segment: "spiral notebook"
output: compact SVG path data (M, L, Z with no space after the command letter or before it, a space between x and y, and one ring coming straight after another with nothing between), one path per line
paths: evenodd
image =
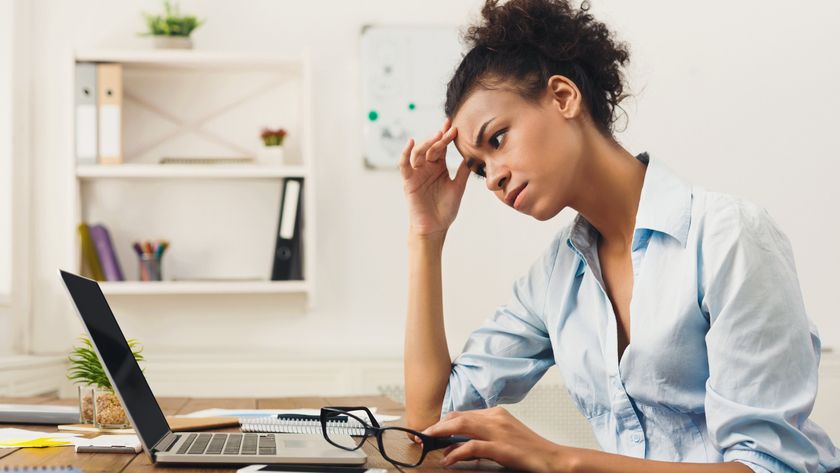
M288 433L311 434L322 434L322 428L319 416L300 414L279 414L270 416L240 417L241 430L245 432L268 433ZM345 434L362 437L365 433L364 426L357 421L344 416L340 416L327 422L327 428L330 433Z
M19 467L9 466L4 466L0 472L7 473L79 473L83 473L83 471L77 468L71 466L59 467L51 466L53 467L35 467L23 466Z

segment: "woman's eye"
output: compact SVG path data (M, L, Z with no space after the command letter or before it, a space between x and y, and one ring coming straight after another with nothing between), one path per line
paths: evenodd
M489 144L494 148L497 149L502 145L503 139L507 132L507 130L503 130L498 132L494 135L488 140Z
M482 179L486 178L485 168L485 164L480 164L475 168L474 172L477 178Z

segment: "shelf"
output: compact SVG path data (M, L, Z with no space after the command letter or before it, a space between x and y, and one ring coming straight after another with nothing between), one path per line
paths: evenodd
M286 69L297 72L302 62L302 57L255 53L239 53L214 51L137 49L138 50L92 50L76 52L75 57L76 62L106 62L121 63L127 67L136 66L196 69Z
M182 295L205 294L281 294L304 293L309 292L309 284L305 281L169 281L151 282L127 281L125 282L99 282L100 287L105 295Z
M82 165L76 167L76 176L82 179L115 178L125 179L162 178L202 178L225 179L263 179L289 177L306 177L309 171L303 166L281 166L250 164L227 165L215 164L206 165L190 164L183 165L173 164L121 164L119 165Z

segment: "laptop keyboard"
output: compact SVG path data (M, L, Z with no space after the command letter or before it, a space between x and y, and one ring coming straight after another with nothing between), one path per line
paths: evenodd
M199 434L191 433L179 448L176 454L198 455L202 454L209 455L276 455L276 443L274 434L247 434L203 433Z

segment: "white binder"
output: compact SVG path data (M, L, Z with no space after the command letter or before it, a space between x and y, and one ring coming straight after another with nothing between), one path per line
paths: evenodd
M97 66L92 63L77 63L75 71L75 95L76 117L75 121L76 129L75 144L76 148L76 160L78 165L96 164L98 155L97 108Z
M99 125L99 164L121 164L123 160L122 143L122 100L123 96L122 81L122 64L99 64L97 74Z

